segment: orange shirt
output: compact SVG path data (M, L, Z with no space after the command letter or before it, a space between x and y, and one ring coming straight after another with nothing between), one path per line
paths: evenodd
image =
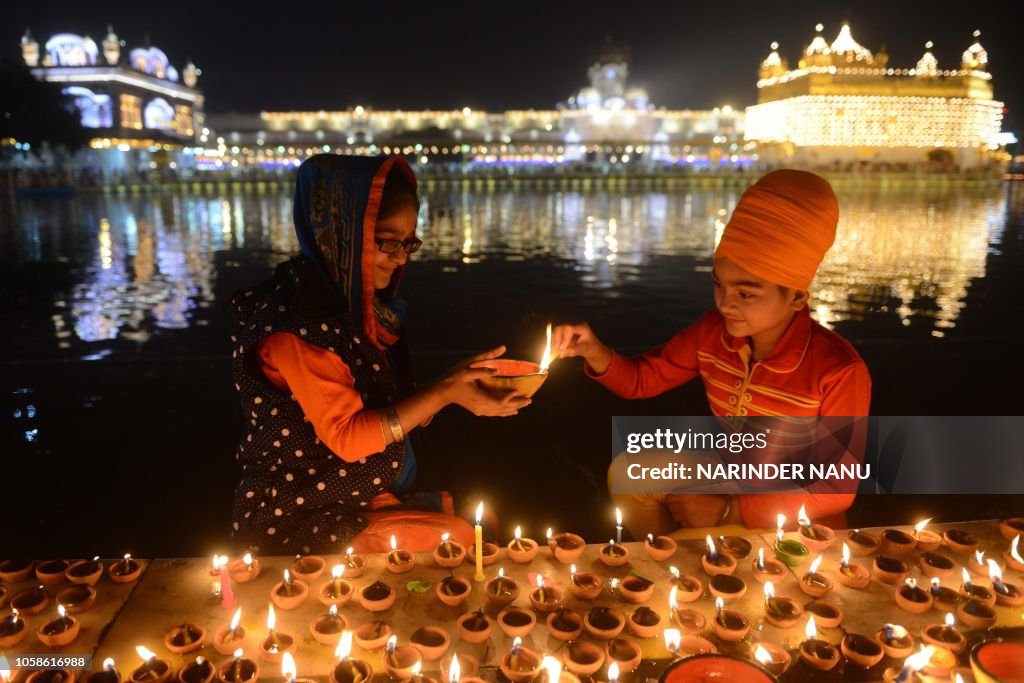
M796 313L774 350L767 357L750 364L751 350L748 338L734 338L726 332L724 320L717 310L711 310L660 347L632 359L614 353L607 371L599 376L587 365L586 373L618 395L629 399L655 396L700 376L713 414L720 416L753 415L782 416L868 416L872 383L866 366L852 346L843 338L812 320L806 308ZM842 514L853 502L855 494L764 494L740 496L740 508L747 527L774 528L776 512L784 512L792 521L801 503L805 505L809 517L834 528L846 527Z
M295 397L320 440L344 461L353 462L384 450L386 444L378 417L370 412L363 412L363 403L350 370L338 355L303 341L294 335L282 332L271 335L260 344L258 352L260 367L267 379L278 389L290 391Z

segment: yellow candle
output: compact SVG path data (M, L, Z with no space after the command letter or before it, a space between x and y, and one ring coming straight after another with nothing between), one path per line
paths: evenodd
M482 553L483 549L482 526L481 526L483 510L483 504L481 500L476 510L475 540L476 558L476 572L474 578L475 582L481 582L485 580L485 576L483 572L483 557Z

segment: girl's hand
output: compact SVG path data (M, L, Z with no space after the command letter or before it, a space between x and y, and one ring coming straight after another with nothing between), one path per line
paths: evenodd
M552 338L552 348L559 358L582 357L596 373L601 374L606 371L612 360L612 351L597 338L588 323L584 322L559 324L554 328Z
M438 386L447 403L456 403L477 416L509 416L517 414L519 409L528 406L532 401L528 398L515 396L513 391L499 397L484 390L478 385L477 380L494 375L496 371L490 368L474 368L471 364L500 357L506 351L503 345L484 353L465 359L459 363L439 381Z

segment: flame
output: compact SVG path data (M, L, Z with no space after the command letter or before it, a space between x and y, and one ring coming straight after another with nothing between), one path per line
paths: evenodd
M105 671L110 671L114 670L115 666L115 659L107 657L103 662L102 666Z
M1018 562L1024 563L1024 558L1020 555L1019 550L1019 545L1021 537L1018 533L1015 537L1011 545L1011 549L1010 553L1012 558Z
M670 610L674 611L678 609L677 596L678 589L677 586L673 585L670 591L669 596L669 604Z
M965 566L963 569L962 567L962 576L964 584L970 584L970 575L967 570Z
M951 612L947 612L945 619L945 623L948 628L952 628L955 623L955 618Z
M914 530L915 528L915 533L919 533L923 531L925 527L931 520L931 517L922 521L915 525Z
M517 654L521 646L522 638L518 636L514 638L511 650L513 654Z
M884 624L883 629L891 633L891 638L896 640L905 638L908 634L907 630L900 625L892 624Z
M934 653L934 646L927 646L915 654L909 657L907 657L904 663L904 667L913 671L917 671L927 665Z
M1002 571L994 559L988 559L987 564L989 572L989 578L995 583L1000 582L1002 578Z
M348 547L346 550L346 555L350 557L353 555L354 549L353 547Z
M654 545L654 538L653 534L648 533L647 538L648 542L652 545Z
M760 643L755 647L754 656L757 661L763 665L769 665L773 663L773 659L770 653Z
M390 540L390 546L392 550L393 551L397 550L397 545L396 536L392 533Z
M786 522L786 515L779 513L777 516L777 530L781 532L783 529Z
M232 620L231 618L230 627L231 631L235 631L240 623L241 613L241 608L239 607L234 614Z
M446 532L441 535L441 541L443 542L447 542L450 537L450 533Z
M274 610L272 605L268 605L268 610L267 623L266 621L268 631L273 632L276 624L276 619Z
M131 559L131 555L130 553L126 553L123 559L126 560L126 561Z
M253 559L251 553L246 553L243 557L243 561L247 567L250 567L253 563Z
M239 649L234 650L233 655L236 660L242 658L244 652L242 648L237 648Z
M621 527L622 523L622 515L621 510L617 507L616 506L615 512L616 520L616 525Z
M669 568L670 572L675 580L678 580L680 577L680 573L678 569L674 566L670 566Z
M817 635L817 629L815 624L813 615L811 615L805 628L805 634L808 640L812 640L816 639Z
M449 683L458 683L461 675L461 670L459 660L457 655L453 655L449 669ZM545 656L545 663L549 657Z
M773 598L775 594L774 589L774 584L770 581L766 581L763 587L763 591L766 602L767 601Z
M663 634L666 650L673 653L677 652L680 646L681 636L680 630L673 628L663 630Z
M135 648L140 658L147 662L155 658L156 654L149 650L145 647L140 645Z
M619 587L620 579L617 578L613 578L610 582L610 586L613 590Z
M552 532L552 528L549 527L546 532L546 538L549 542L553 534Z
M820 567L823 559L823 556L819 554L812 562L809 568L809 574L815 574Z
M757 565L759 569L764 569L765 565L764 558L764 548L759 548L758 552L757 561Z
M618 680L620 674L620 670L617 662L613 662L608 668L608 679L609 683L613 683Z
M63 605L59 604L58 605L58 613L61 619L64 619L66 616L66 610Z
M475 515L476 525L479 526L481 525L483 513L483 502L481 501L478 505L476 509Z
M542 576L538 574L536 577L536 584L538 589L543 588L544 582L543 576Z
M939 587L941 582L939 578L937 577L932 577L930 581L931 585L932 588L935 589Z
M292 582L290 573L288 569L285 569L283 573L284 575L284 583L290 585Z
M546 328L546 344L542 358L539 365L541 372L545 372L549 367L551 360L552 325L549 321Z
M706 539L706 544L709 556L713 556L717 554L715 545L711 536L707 534Z
M805 506L802 504L798 513L798 524L801 526L810 526L811 522L810 518L806 514Z
M962 677L959 673L955 673L954 683L964 683L964 681Z
M337 612L338 614L337 605L332 604L329 609L329 615L332 619L337 618Z
M978 550L980 551L975 551L975 559L979 566L985 566L985 552Z
M286 651L282 657L281 670L283 678L287 681L293 680L296 675L296 668L294 659L291 653Z
M715 601L715 606L717 611L721 612L724 608L724 601L722 597L717 597Z
M393 654L395 650L397 643L397 635L393 635L386 641L386 650L388 654Z
M332 567L331 573L334 579L339 579L343 576L344 570L344 565L339 564Z
M576 566L575 564L571 564L570 567L570 573L571 575L575 575L576 573Z
M220 566L219 561L219 555L215 554L212 559L212 567L213 571L218 571Z
M847 543L843 541L842 550L842 565L847 566L851 558L850 550Z
M352 649L353 637L353 633L347 629L342 632L341 637L335 651L335 656L341 661L343 661L349 657Z
M559 683L562 667L560 661L549 655L545 655L542 660L541 666L547 674L547 679L548 683Z
M517 540L521 539L521 528L522 527L518 526L515 529L515 539Z
M916 588L917 582L915 578L911 577L910 577L905 580L905 585L910 588L912 589Z
M414 679L420 674L422 667L422 660L417 660L413 666L411 672Z
M12 607L12 611L11 620L12 623L16 623L18 621L19 617L19 612L17 609Z
M504 576L503 568L499 568L498 573L498 577L501 578Z

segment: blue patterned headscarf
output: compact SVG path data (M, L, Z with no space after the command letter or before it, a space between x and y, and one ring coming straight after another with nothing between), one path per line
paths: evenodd
M294 200L294 225L302 253L313 262L340 303L363 324L365 334L379 349L389 344L387 330L401 326L391 304L398 304L395 294L404 266L397 268L387 288L379 292L375 291L373 277L375 252L374 230L387 176L392 170L404 174L414 189L417 183L412 170L401 156L347 156L321 153L308 159L299 167Z

